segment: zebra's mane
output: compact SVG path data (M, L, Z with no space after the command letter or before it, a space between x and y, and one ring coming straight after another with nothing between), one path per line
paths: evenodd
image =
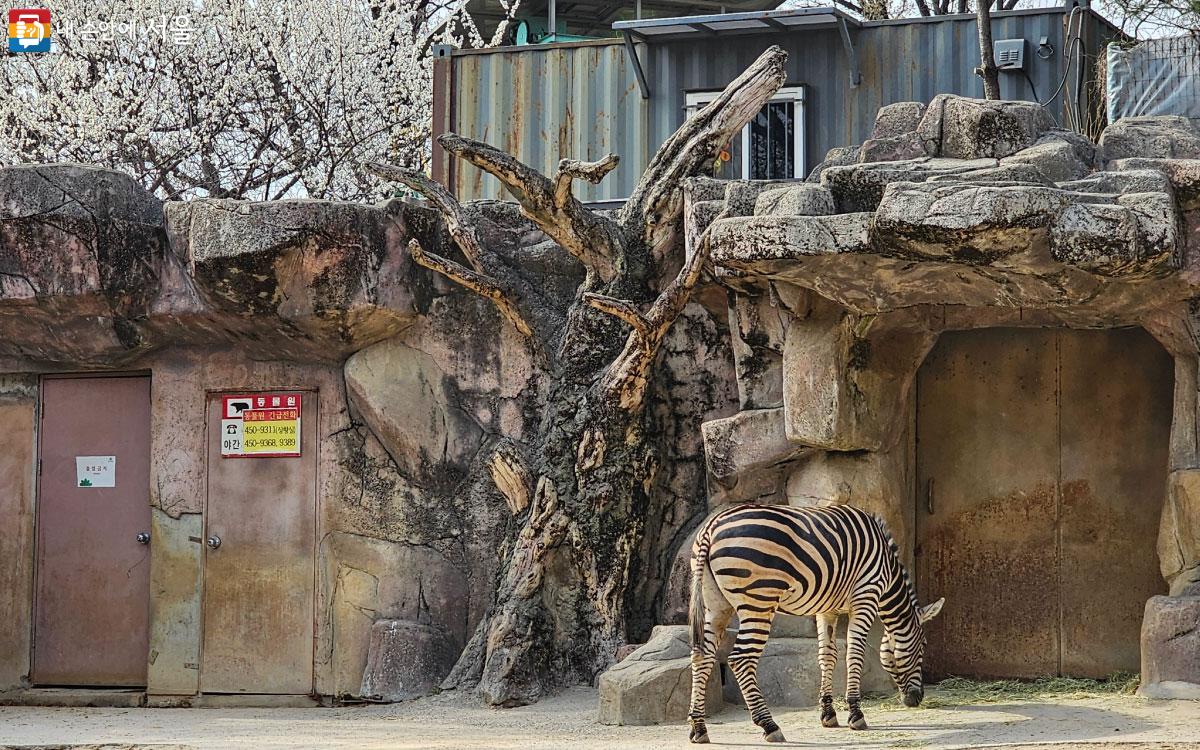
M900 557L899 549L887 524L882 517L874 513L870 514L883 534L893 555L908 593L914 614L919 622L919 606L914 587L907 569Z

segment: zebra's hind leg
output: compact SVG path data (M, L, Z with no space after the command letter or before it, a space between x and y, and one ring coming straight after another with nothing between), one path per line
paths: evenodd
M691 699L688 717L689 723L689 742L696 744L709 743L706 722L706 700L709 678L716 661L717 651L734 609L721 593L710 572L705 571L705 578L700 593L704 603L704 626L702 643L693 647L691 655L692 671Z
M847 629L847 665L846 698L849 705L849 726L855 730L866 730L868 726L860 707L860 696L861 674L866 652L866 637L875 617L875 608L870 606L852 608Z
M826 613L816 615L818 639L818 658L820 670L820 722L823 727L830 728L839 726L836 712L833 706L833 673L836 665L837 651L835 628L837 620L837 613Z
M756 673L759 660L769 636L775 608L764 609L757 606L743 605L738 607L739 625L736 639L727 663L734 673L740 691L754 723L763 730L766 742L785 742L784 735L771 716L758 685Z

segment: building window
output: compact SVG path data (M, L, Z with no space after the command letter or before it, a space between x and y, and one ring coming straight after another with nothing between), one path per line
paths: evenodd
M716 176L737 179L787 179L804 178L807 174L805 151L804 86L789 86L780 89L733 141L716 158L713 171ZM701 107L711 102L719 95L719 91L686 93L687 116L691 116Z

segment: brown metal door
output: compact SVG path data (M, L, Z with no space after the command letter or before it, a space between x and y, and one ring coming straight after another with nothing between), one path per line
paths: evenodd
M150 379L146 377L47 378L43 379L39 490L37 502L37 572L32 679L36 684L86 686L143 686L147 680L150 547L137 539L140 533L149 533Z
M1159 570L1156 543L1166 484L1175 364L1165 350L1142 328L1114 331L1082 331L1061 335L1061 510L1060 535L1061 561L1062 674L1079 677L1101 677L1116 672L1140 670L1140 629L1147 598L1167 591Z
M917 521L918 583L923 600L947 596L941 622L931 633L930 671L934 676L1029 677L1046 675L1097 676L1139 668L1138 637L1144 601L1164 588L1156 566L1155 540L1165 486L1174 368L1167 353L1143 330L1092 331L992 329L944 334L918 374Z
M1058 456L1055 398L1056 340L1054 331L992 329L943 334L918 374L918 445L917 560L919 596L928 602L945 595L947 602L930 634L928 670L932 676L963 675L1003 677L1055 673L1058 664L1057 594L1055 517Z
M205 544L204 617L200 683L205 693L308 694L313 689L315 547L316 533L317 402L315 393L304 393L301 416L301 457L276 458L223 458L221 454L222 401L218 395L209 399L208 495L205 540L220 539L217 547Z

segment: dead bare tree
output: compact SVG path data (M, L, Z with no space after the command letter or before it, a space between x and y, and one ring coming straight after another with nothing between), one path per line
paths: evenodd
M660 462L646 407L651 370L666 333L684 308L708 257L707 238L701 236L672 279L669 272L678 264L687 178L701 173L784 82L786 53L772 46L710 104L695 114L657 151L624 207L612 216L586 208L571 192L575 179L598 183L618 164L614 155L590 163L564 159L551 179L490 145L449 134L440 139L445 150L496 177L518 203L522 213L582 264L587 274L567 309L554 309L518 269L484 247L464 208L443 187L413 170L373 163L369 168L420 193L441 213L464 262L433 254L416 243L410 245L413 260L493 302L505 319L521 332L542 365L547 385L542 389L538 435L528 447L506 442L486 462L492 478L517 518L519 530L506 556L494 601L443 687L477 687L487 704L509 706L530 703L559 685L588 683L611 662L616 646L624 642L627 618L626 598L647 512L656 500L649 492Z

